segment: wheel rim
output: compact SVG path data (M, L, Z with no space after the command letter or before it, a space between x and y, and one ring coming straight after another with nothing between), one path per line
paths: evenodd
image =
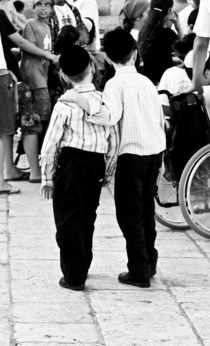
M195 164L191 172L188 183L189 187L186 192L187 202L187 207L191 218L193 223L199 228L203 231L210 235L210 151L200 160Z

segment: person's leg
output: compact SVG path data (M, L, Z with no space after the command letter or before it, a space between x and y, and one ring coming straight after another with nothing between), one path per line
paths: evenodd
M92 252L92 245L94 229L95 229L94 224L97 216L96 211L98 206L102 187L104 178L105 166L104 158L102 154L94 154L90 155L89 164L89 168L88 181L86 182L85 201L84 200L85 206L85 225L86 223L84 237L86 250L88 261L88 268L90 267L93 255Z
M144 178L147 173L147 167L148 163L146 159L143 163L141 156L126 154L119 157L115 177L115 199L117 220L120 227L126 240L126 245L128 260L128 267L130 278L134 281L144 284L148 287L150 280L150 265L146 247L144 226L143 223L143 188Z
M13 152L13 135L5 135L4 137L3 135L4 149L4 158L5 156L4 163L4 167L5 179L8 180L13 179L11 180L17 179L17 180L21 177L23 173L17 169L18 168L14 165Z
M156 186L156 182L157 178L162 162L162 153L157 155L152 155L151 158L150 163L147 174L144 181L144 192L143 196L144 214L143 212L144 218L144 222L143 222L145 233L145 238L148 257L150 262L151 270L151 276L155 275L156 271L156 267L158 258L158 252L155 246L155 240L157 235L155 221L155 205L154 198Z
M16 193L20 192L20 189L11 185L4 180L4 147L3 136L0 135L0 193L5 192L5 191L9 193Z
M24 150L28 160L30 168L30 175L29 180L37 180L41 179L41 173L39 165L39 160L38 155L39 157L38 140L38 135L35 133L31 133L33 134L24 134L23 137L23 144Z
M60 250L60 258L61 268L66 282L73 286L77 286L85 282L87 274L89 263L85 245L84 234L86 226L84 195L86 187L88 184L89 170L88 172L89 164L88 159L82 151L69 148L64 148L60 155L54 181L53 206L55 222L57 231L56 234L56 240Z

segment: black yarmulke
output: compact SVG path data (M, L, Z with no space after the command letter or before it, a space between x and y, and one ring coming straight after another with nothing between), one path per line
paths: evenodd
M60 66L62 70L66 75L70 76L74 76L79 74L84 71L87 67L90 61L90 58L88 53L85 49L78 45L72 45L70 46L65 48L62 53L59 60Z
M123 29L119 27L115 29L106 33L104 37L103 46L104 44L104 49L106 53L111 60L115 62L120 61L126 57L127 55L131 53L135 47L135 42L131 34L127 32Z

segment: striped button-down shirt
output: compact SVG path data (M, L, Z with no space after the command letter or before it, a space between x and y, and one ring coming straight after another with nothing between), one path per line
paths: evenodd
M120 144L119 155L126 153L140 155L140 156L157 154L161 152L165 149L165 143L164 120L163 112L158 93L152 82L146 77L138 73L134 66L123 66L117 70L114 77L107 82L103 93L102 103L100 107L95 103L89 103L90 113L87 117L88 121L99 124L113 125L119 122L120 128L120 135L121 139Z
M70 147L80 149L85 151L105 154L106 162L106 177L109 181L109 178L113 173L116 164L119 145L119 133L118 126L114 126L110 127L106 126L91 124L85 120L85 113L78 105L71 103L67 103L57 102L54 108L46 135L43 144L41 152L42 172L42 186L47 185L52 185L52 181L55 169L56 158L59 150L64 147ZM75 87L76 90L89 100L88 102L100 105L102 96L100 92L96 91L93 84L86 84Z

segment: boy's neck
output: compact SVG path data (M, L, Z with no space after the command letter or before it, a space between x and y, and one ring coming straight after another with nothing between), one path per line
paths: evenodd
M41 22L44 23L48 22L47 21L47 17L45 18L40 18L38 15L36 19Z
M121 68L131 66L135 66L135 63L132 61L130 61L124 64L116 63L112 62L114 69L117 70Z

